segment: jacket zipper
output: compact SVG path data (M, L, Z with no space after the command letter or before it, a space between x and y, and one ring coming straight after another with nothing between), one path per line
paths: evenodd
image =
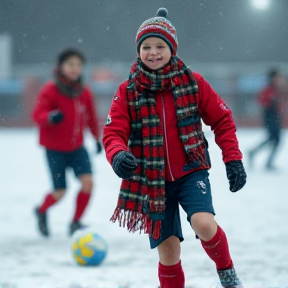
M161 98L162 98L163 112L163 124L164 132L164 136L166 147L166 152L167 162L170 174L172 181L176 181L175 180L173 176L170 162L169 155L169 150L167 137L166 128L166 120L165 105L165 101L162 93Z

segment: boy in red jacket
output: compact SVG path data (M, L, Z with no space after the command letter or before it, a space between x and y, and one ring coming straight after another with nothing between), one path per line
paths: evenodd
M284 95L283 86L285 85L283 76L281 75L279 71L272 69L268 74L268 84L260 92L258 97L258 101L262 109L262 117L264 126L267 132L267 136L265 140L260 143L253 149L248 153L249 157L250 165L252 166L255 157L261 150L267 146L270 148L270 153L266 163L266 169L271 170L275 170L274 161L280 142L281 138L283 102Z
M87 123L96 141L97 154L101 152L102 148L99 138L98 120L97 119L93 102L93 96L88 87L83 86L81 77L84 60L84 56L77 50L69 49L62 52L58 58L57 68L55 70L55 79L46 83L40 92L36 105L33 112L33 119L38 124L40 131L40 144L46 148L46 154L54 186L54 190L46 196L42 204L36 208L36 214L40 233L45 236L49 236L49 231L47 223L47 209L56 203L64 196L66 189L66 180L65 173L68 167L73 169L76 177L81 181L81 189L77 196L75 213L68 232L72 235L74 231L83 227L80 220L90 199L93 186L91 165L88 154L83 144L83 131L86 123Z
M118 221L130 231L143 230L149 234L151 248L158 247L159 261L158 274L161 288L184 288L185 281L180 259L180 242L184 240L182 233L179 212L179 203L187 214L187 220L192 226L208 256L215 262L222 286L227 288L242 287L241 281L237 277L229 251L227 239L225 233L215 221L209 179L210 162L207 142L202 131L201 119L214 130L216 142L222 150L231 192L236 192L246 184L246 174L241 160L242 156L235 133L236 129L230 110L202 76L191 71L177 56L177 43L176 31L171 22L166 19L168 11L163 8L158 10L157 16L146 21L140 26L136 38L138 58L132 66L129 79L121 84L113 99L112 104L104 130L103 141L107 158L117 175L123 179L117 206L111 220Z

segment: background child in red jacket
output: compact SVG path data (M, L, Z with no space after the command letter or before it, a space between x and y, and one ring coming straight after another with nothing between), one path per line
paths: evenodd
M118 203L111 221L118 220L123 226L127 225L129 231L143 230L149 234L151 248L158 247L159 257L159 279L161 288L184 288L184 273L181 266L180 255L180 243L183 239L179 213L179 203L187 214L187 219L200 239L204 250L215 263L223 287L243 287L236 274L230 254L225 233L215 221L208 172L210 165L207 142L202 131L201 119L214 130L216 142L222 150L231 192L236 192L246 184L246 174L241 160L242 156L235 133L236 129L230 110L202 76L193 72L176 56L178 43L174 26L166 18L168 10L161 8L155 17L147 20L140 26L136 38L138 58L132 67L129 79L121 84L114 98L104 130L103 141L107 157L117 175L123 179Z
M65 172L69 166L73 169L76 177L81 181L81 189L77 196L75 213L69 229L70 234L83 226L79 221L90 199L93 186L91 165L88 154L83 144L83 130L87 123L96 141L97 154L101 152L102 148L99 138L98 120L97 119L93 102L93 96L88 87L83 86L81 75L84 61L84 56L77 50L69 49L62 52L58 58L57 68L55 69L54 80L46 83L40 92L33 114L34 121L38 124L40 131L40 144L46 148L46 154L54 186L54 190L46 196L42 204L36 208L36 214L40 233L45 236L49 236L49 231L47 223L47 209L56 203L64 196L66 189L66 181Z
M268 84L260 92L258 97L258 101L261 106L262 110L262 114L263 124L267 132L267 138L256 146L256 147L249 152L250 165L253 166L254 158L261 150L267 146L271 149L266 163L266 167L269 171L275 169L274 162L275 157L280 143L281 138L282 120L282 114L284 101L284 97L285 91L287 95L287 91L284 89L285 83L285 79L278 70L274 69L268 72Z

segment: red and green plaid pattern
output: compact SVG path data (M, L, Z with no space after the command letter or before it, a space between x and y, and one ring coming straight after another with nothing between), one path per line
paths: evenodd
M156 103L154 95L155 91L172 90L175 102L175 108L177 113L179 136L183 143L184 148L187 154L187 165L191 164L195 168L209 168L208 158L206 158L204 136L202 129L197 103L198 91L198 86L191 71L178 57L174 56L171 60L171 64L166 66L161 71L150 72L144 69L140 59L132 65L127 92L127 99L131 121L131 134L129 144L130 149L132 153L138 160L138 167L132 179L122 181L118 203L115 213L112 217L112 221L119 220L120 225L127 226L129 231L143 230L151 235L156 239L160 237L161 222L164 218L165 206L165 159L163 143L163 132L160 124L160 120L156 110Z

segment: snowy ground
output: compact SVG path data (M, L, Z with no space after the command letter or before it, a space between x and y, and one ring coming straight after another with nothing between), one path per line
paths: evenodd
M50 181L47 172L43 149L38 147L36 130L9 130L1 129L0 134L0 288L82 288L147 287L154 288L158 286L157 271L157 250L150 250L147 235L130 234L125 230L109 222L117 197L120 181L113 173L106 161L104 155L98 156L93 155L93 144L90 137L87 138L87 143L96 172L95 177L96 188L92 202L83 220L107 240L109 247L109 255L101 267L85 268L75 265L71 256L70 240L66 233L74 208L74 200L79 184L69 175L69 190L65 199L49 212L50 224L52 235L51 239L44 239L39 236L35 228L35 221L32 210L41 200L45 192L49 191ZM288 131L286 131L283 145L277 159L279 171L273 173L265 171L261 165L264 161L265 153L260 156L253 170L247 168L248 182L244 189L235 194L230 193L219 148L213 142L213 134L207 133L213 165L211 172L211 181L217 220L225 230L230 242L232 256L239 274L248 283L248 287L288 287L288 250L287 246L288 232L287 224L288 216ZM218 284L214 266L204 252L198 240L195 240L194 235L183 214L183 230L186 237L182 247L183 251L182 260L186 275L187 285L197 288L208 288ZM263 130L240 130L238 134L243 154L263 136Z

